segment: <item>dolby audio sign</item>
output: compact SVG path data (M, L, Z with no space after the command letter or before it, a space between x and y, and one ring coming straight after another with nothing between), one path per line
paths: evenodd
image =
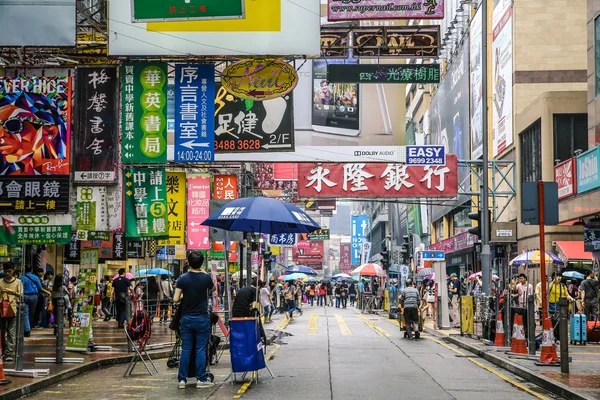
M327 69L327 78L330 83L396 83L401 84L416 83L431 84L440 82L440 64L332 64L328 64Z

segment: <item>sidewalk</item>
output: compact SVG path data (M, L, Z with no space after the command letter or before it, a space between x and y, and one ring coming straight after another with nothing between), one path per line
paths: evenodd
M467 336L460 336L459 330L434 330L431 322L427 321L424 328L429 334L434 335L473 353L486 360L542 387L565 398L572 399L600 399L600 344L588 344L584 346L569 345L569 355L572 359L569 374L562 374L559 366L538 366L534 363L539 360L540 351L537 352L535 360L531 360L506 354L506 348L498 348L487 345L479 340L472 339ZM557 345L557 354L561 353Z

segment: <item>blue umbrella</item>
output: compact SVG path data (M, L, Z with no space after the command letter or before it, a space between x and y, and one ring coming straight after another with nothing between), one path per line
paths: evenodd
M201 224L230 231L257 232L268 234L285 233L308 233L320 229L319 225L303 211L294 205L274 199L261 197L253 197L249 198L242 198L231 201L214 213Z
M286 275L285 276L283 280L286 281L301 280L307 278L307 275L302 273L292 273L294 274Z
M287 275L295 273L302 273L308 275L317 275L317 272L313 269L307 266L301 265L293 265L295 266L288 267L285 272L286 276Z
M172 272L162 268L152 268L154 269L150 269L146 270L145 275L162 275L164 274L168 276L172 276L173 275Z
M146 272L149 271L146 269L142 269L144 270L138 270L134 275L134 276L139 278L140 277L150 275Z
M585 279L584 273L583 275L582 273L575 271L567 271L562 273L562 276L569 278L579 279L581 280Z

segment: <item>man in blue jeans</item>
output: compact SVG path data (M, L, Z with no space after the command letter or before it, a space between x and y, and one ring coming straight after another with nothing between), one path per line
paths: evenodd
M25 265L25 274L19 278L22 282L23 286L24 300L24 337L30 337L31 326L33 323L33 318L38 299L38 295L42 288L42 284L37 275L33 274L31 265Z
M196 367L195 373L197 379L196 388L208 388L214 385L208 378L206 371L206 350L211 331L211 326L208 308L208 300L212 292L217 291L210 275L203 270L204 256L199 252L192 252L188 255L189 271L178 279L173 300L175 304L181 302L182 311L180 325L180 332L182 340L182 347L178 377L179 389L185 389L188 375L191 352L195 342Z

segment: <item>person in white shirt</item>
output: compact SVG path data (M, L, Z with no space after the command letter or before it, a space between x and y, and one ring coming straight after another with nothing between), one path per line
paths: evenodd
M264 323L268 323L272 322L272 315L274 312L275 308L272 302L271 295L268 287L267 286L267 282L262 282L261 280L260 285L259 299L262 306L265 320Z
M167 322L168 318L168 313L171 301L172 301L172 293L173 291L167 275L162 273L161 277L161 281L159 283L159 290L160 312L160 318L159 323Z

